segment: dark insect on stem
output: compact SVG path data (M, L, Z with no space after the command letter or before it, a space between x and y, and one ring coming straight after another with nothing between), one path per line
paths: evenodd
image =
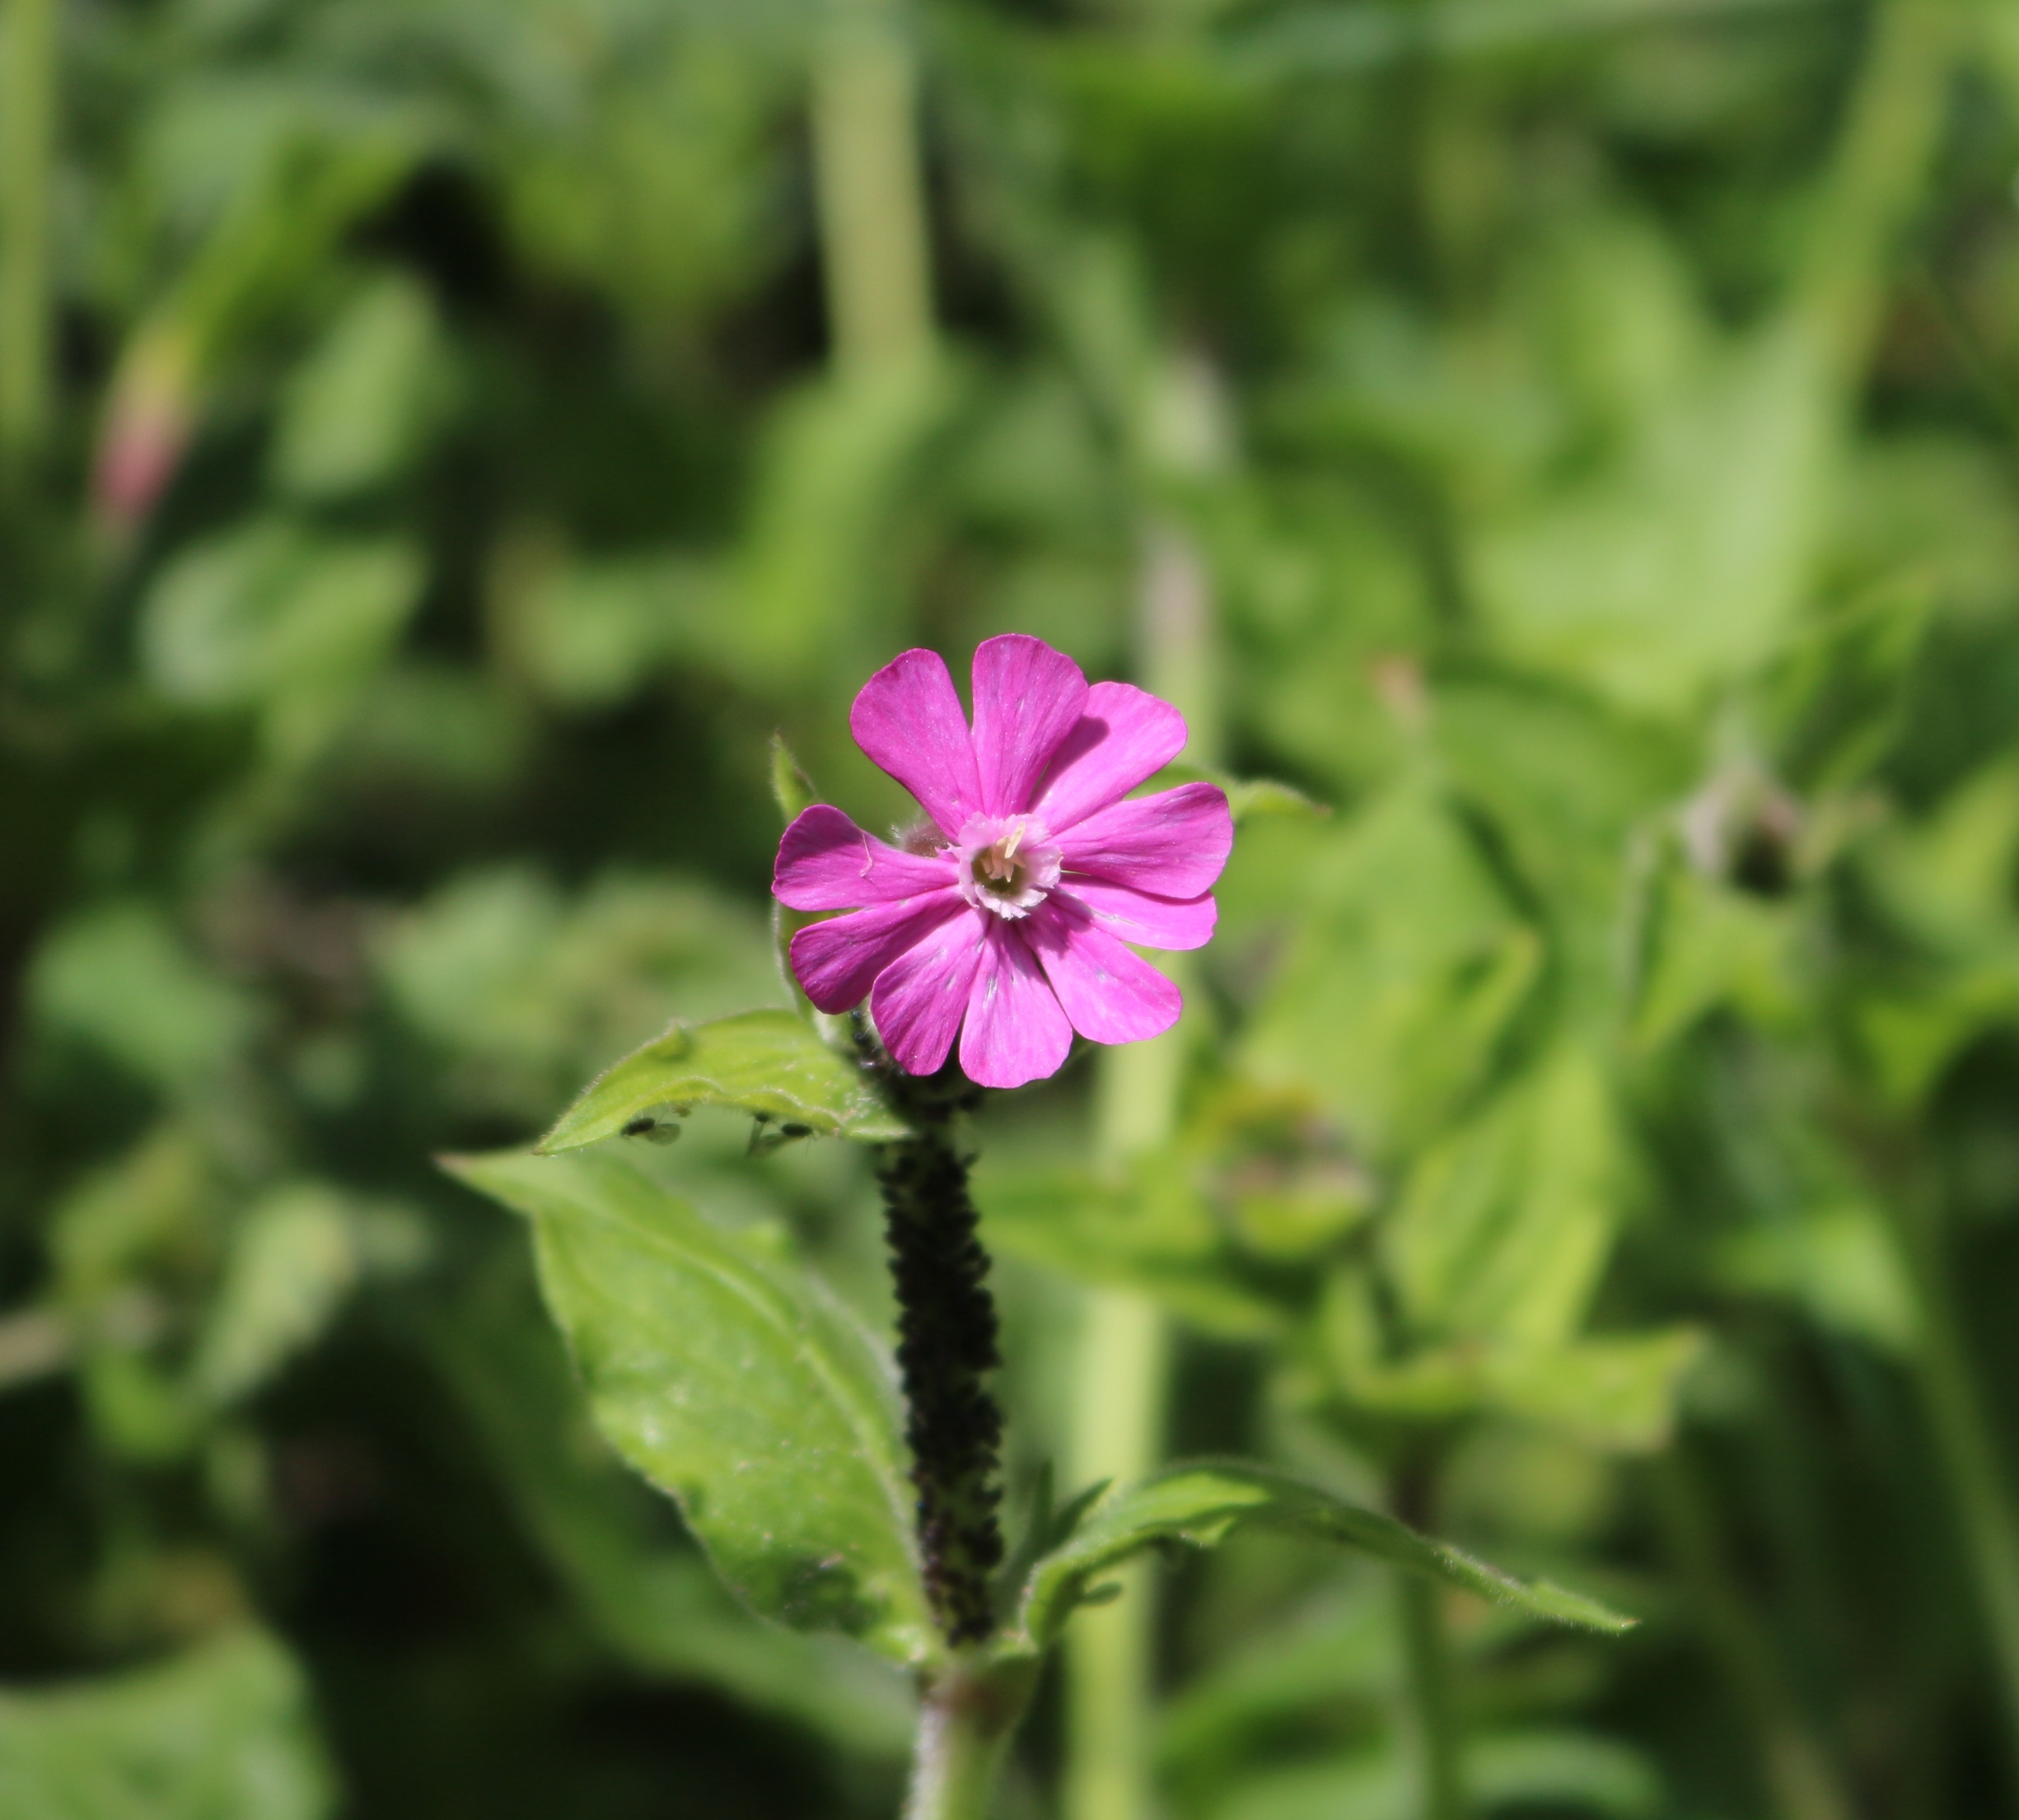
M912 1136L883 1147L878 1172L886 1213L886 1238L900 1315L897 1358L907 1411L919 1551L928 1597L947 1639L956 1646L984 1640L994 1626L989 1583L1005 1552L997 1514L1002 1414L985 1382L999 1363L997 1315L986 1282L991 1262L977 1236L978 1218L968 1189L969 1158L956 1142L955 1118L981 1097L952 1064L933 1078L908 1076L889 1060L858 1024L864 1064L878 1074L890 1104L911 1128Z

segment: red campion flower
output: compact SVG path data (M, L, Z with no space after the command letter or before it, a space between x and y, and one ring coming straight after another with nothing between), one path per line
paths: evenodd
M1057 1071L1075 1032L1109 1044L1151 1038L1171 1027L1183 1006L1178 988L1124 944L1194 949L1210 939L1217 915L1210 891L1231 851L1233 821L1219 788L1195 782L1140 799L1123 799L1178 754L1187 735L1182 716L1169 705L1127 683L1088 683L1074 662L1033 636L1011 634L982 643L973 657L971 731L943 660L925 649L907 651L869 680L854 703L850 729L865 752L919 799L933 826L903 848L876 839L832 806L810 807L785 832L775 869L774 894L794 910L852 912L799 930L790 944L793 971L817 1007L839 1013L868 998L876 1027L894 1059L914 1075L937 1071L959 1035L961 1068L978 1085L1012 1087Z

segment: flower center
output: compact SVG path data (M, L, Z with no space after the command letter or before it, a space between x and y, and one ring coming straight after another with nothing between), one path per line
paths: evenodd
M1042 901L1060 878L1060 856L1042 825L1026 817L977 817L965 824L955 847L961 892L970 903L1009 919L1021 919Z

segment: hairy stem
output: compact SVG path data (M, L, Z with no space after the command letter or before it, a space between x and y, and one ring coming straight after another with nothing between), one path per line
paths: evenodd
M990 1580L1004 1553L997 1514L1001 1412L988 1387L986 1375L999 1365L996 1314L986 1282L991 1262L977 1236L978 1218L968 1187L969 1158L956 1142L955 1118L980 1097L953 1065L929 1079L911 1077L889 1064L876 1063L891 1100L912 1129L911 1137L885 1147L878 1173L886 1210L886 1236L899 1313L898 1363L908 1416L919 1555L928 1596L941 1630L955 1648L984 1641L994 1626Z
M959 1659L930 1681L924 1691L903 1820L984 1820L1008 1744L1028 1705L1035 1677L1031 1664L987 1665Z

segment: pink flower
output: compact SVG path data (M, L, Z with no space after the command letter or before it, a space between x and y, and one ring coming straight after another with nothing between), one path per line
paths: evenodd
M1232 819L1222 790L1196 782L1133 800L1122 799L1182 749L1187 730L1176 709L1136 687L1108 681L1089 686L1072 660L1034 637L1013 634L987 640L975 651L971 732L944 662L931 651L908 651L869 680L854 703L850 729L864 752L918 798L937 831L900 848L874 838L832 806L810 807L785 832L775 869L774 895L796 911L850 910L799 931L790 944L792 969L815 1006L839 1013L868 998L875 1025L894 1057L914 1075L937 1071L959 1035L961 1068L977 1084L1010 1088L1057 1071L1076 1031L1101 1043L1143 1040L1171 1028L1183 1006L1178 988L1124 944L1190 950L1209 940L1217 915L1210 891L1231 849Z

